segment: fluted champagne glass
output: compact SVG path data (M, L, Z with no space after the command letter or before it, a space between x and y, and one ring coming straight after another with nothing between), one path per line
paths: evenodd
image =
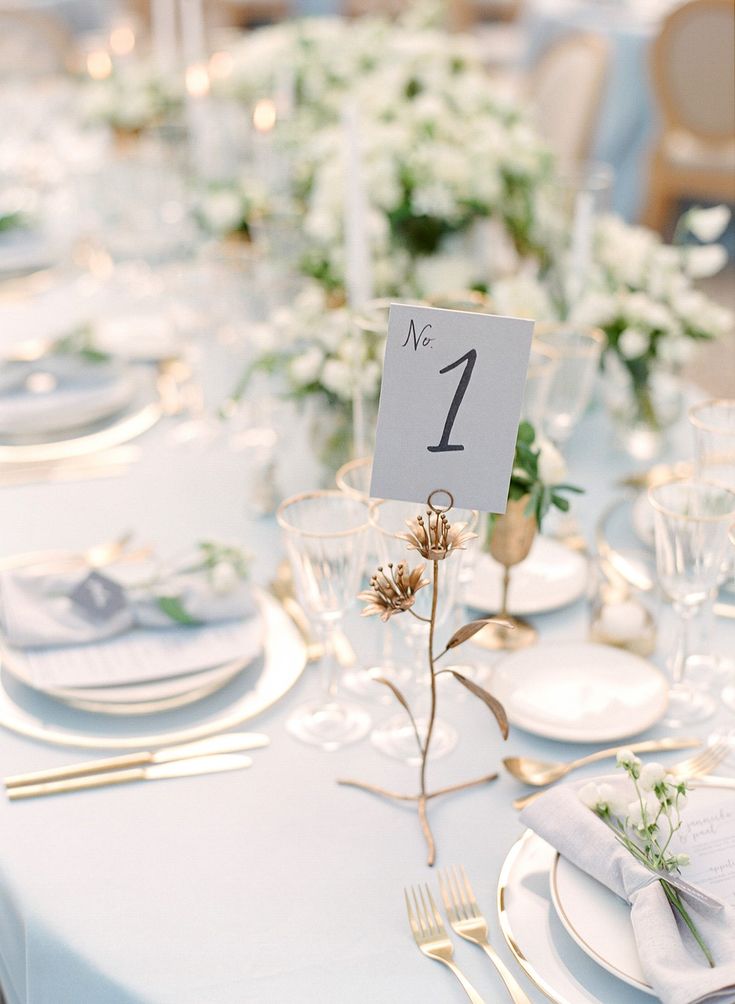
M293 571L298 598L311 618L324 645L322 661L323 691L322 698L297 708L286 723L287 731L301 741L332 751L366 736L370 726L370 717L363 708L343 701L338 697L338 667L334 654L334 635L346 611L354 602L360 585L369 528L367 504L335 490L321 490L296 495L282 502L276 513Z
M673 727L686 726L708 718L716 709L715 701L708 693L696 687L686 678L689 625L699 615L718 580L728 544L728 529L735 518L735 492L714 483L690 480L669 482L649 489L649 498L653 507L657 566L660 587L677 615L678 633L669 661L672 683L670 690L667 724Z

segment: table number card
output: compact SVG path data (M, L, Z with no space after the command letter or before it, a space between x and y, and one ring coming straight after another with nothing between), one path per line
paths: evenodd
M505 511L533 329L533 321L437 308L391 304L370 496L424 503L432 491L443 488L451 492L456 506L498 513Z

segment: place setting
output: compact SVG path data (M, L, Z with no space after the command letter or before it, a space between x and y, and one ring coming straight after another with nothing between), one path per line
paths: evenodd
M144 746L176 745L217 733L251 719L277 700L296 682L307 660L304 644L291 621L273 597L249 584L249 557L241 548L207 541L171 562L158 558L150 547L134 548L126 537L83 553L59 552L29 554L4 562L0 572L3 615L0 703L3 726L17 733L57 745L80 748L135 749ZM171 717L172 710L187 708L186 720Z

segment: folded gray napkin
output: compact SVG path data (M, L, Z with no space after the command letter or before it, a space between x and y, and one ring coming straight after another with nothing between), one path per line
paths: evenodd
M8 362L0 365L0 432L15 435L26 435L57 432L86 425L119 411L129 403L135 391L135 385L128 373L116 363L88 361L78 355L48 355L34 363Z
M130 567L112 566L101 571L104 579L114 583L112 600L104 617L96 616L95 610L73 598L91 572L85 565L50 572L38 566L0 573L0 630L6 643L17 648L83 644L113 637L134 627L169 628L179 625L183 619L195 624L212 623L248 617L257 612L250 586L233 572L223 582L221 570L177 571L145 581L142 569L138 565L133 574ZM174 604L173 616L163 608Z
M711 969L687 928L675 914L656 876L635 859L600 818L580 801L578 793L581 784L554 787L522 811L521 821L554 847L567 859L631 904L631 917L641 965L648 981L664 1004L735 1003L735 909L725 906L709 908L684 894L685 906L716 961L715 967ZM605 777L605 781L614 784L627 783L616 777Z

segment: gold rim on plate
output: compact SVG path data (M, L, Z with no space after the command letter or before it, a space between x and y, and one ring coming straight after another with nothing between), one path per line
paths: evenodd
M180 744L208 737L236 727L269 709L293 687L302 674L307 662L305 645L295 626L277 602L259 589L254 591L264 622L264 666L253 688L233 703L228 709L202 724L172 731L132 736L97 736L49 727L43 723L21 717L15 704L7 693L0 673L0 726L20 735L59 746L86 749L109 749L128 750Z
M165 410L156 382L139 377L140 388L136 394L137 404L133 401L120 417L107 416L110 423L95 431L70 436L64 439L53 439L46 442L26 443L16 443L0 442L0 463L23 462L48 462L83 456L105 450L126 443L142 434L155 425L163 415Z
M533 965L526 957L518 944L509 919L506 903L508 892L508 883L510 875L517 860L528 844L537 835L528 828L519 839L514 843L504 861L500 873L497 890L497 905L500 927L504 939L514 957L532 983L554 1004L570 1004L567 999L558 995L551 985L536 971Z

